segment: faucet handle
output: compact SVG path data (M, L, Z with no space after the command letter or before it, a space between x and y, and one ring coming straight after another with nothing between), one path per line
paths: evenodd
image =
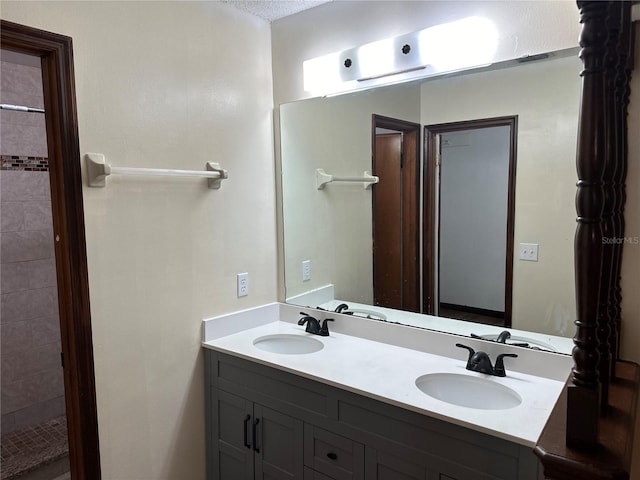
M307 324L305 331L312 334L319 334L320 330L320 324L317 319L303 312L299 313L304 316L298 321L298 325L303 326L306 322Z
M472 357L475 355L475 352L473 348L467 346L460 343L458 343L454 346L461 348L463 348L469 351L469 354L467 362L467 368L470 366Z
M320 336L329 336L329 331L327 323L329 321L334 321L334 319L330 318L325 318L322 323L319 333Z
M494 373L495 376L503 377L506 376L506 373L504 365L504 357L518 358L518 354L506 353L498 355L495 362Z

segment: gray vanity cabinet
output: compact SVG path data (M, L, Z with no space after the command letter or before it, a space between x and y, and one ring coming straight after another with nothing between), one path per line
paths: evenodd
M215 404L211 406L211 414L217 427L213 433L212 439L215 445L210 451L215 452L215 458L211 458L211 467L210 478L241 480L303 480L302 456L303 434L303 425L301 421L241 397L220 390L213 400Z
M243 480L247 479L274 480L294 479L307 480L542 480L542 471L532 449L445 422L267 366L207 349L205 353L206 381L207 479L212 480Z

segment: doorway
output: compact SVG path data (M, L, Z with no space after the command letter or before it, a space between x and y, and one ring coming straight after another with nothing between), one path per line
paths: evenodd
M419 258L420 236L419 224L420 218L420 179L419 164L420 124L377 115L373 115L372 126L372 163L373 175L379 177L379 181L373 188L373 272L374 305L420 313L420 262Z
M434 315L507 327L511 326L513 262L513 233L514 229L517 117L513 116L425 126L426 184L424 233L425 245L425 271L429 281L424 281L425 310Z
M52 234L55 263L55 298L58 307L61 353L57 357L62 365L64 388L64 406L69 449L69 465L72 480L101 479L100 468L92 342L80 160L75 97L72 40L68 37L1 20L0 25L1 49L39 58L42 74L43 96L49 176L48 189L50 193Z

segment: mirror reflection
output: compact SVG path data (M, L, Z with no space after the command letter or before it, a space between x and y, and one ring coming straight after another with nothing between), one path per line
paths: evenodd
M280 106L282 197L287 303L333 310L339 308L358 315L462 334L496 337L508 326L512 334L508 341L569 352L572 341L553 338L572 336L575 313L573 270L573 238L575 231L575 159L581 64L574 51L552 53L546 59L382 88L333 97L304 100ZM317 169L338 177L363 178L372 173L378 182L330 182L317 189ZM531 258L534 245L538 259Z

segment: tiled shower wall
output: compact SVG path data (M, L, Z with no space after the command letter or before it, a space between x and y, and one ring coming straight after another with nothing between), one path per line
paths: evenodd
M1 310L0 314L1 358L1 407L2 433L39 423L64 414L63 380L60 356L61 351L52 224L45 123L43 114L0 110L0 218L1 222L0 269ZM0 103L43 108L41 72L37 65L26 65L7 62L2 52Z

